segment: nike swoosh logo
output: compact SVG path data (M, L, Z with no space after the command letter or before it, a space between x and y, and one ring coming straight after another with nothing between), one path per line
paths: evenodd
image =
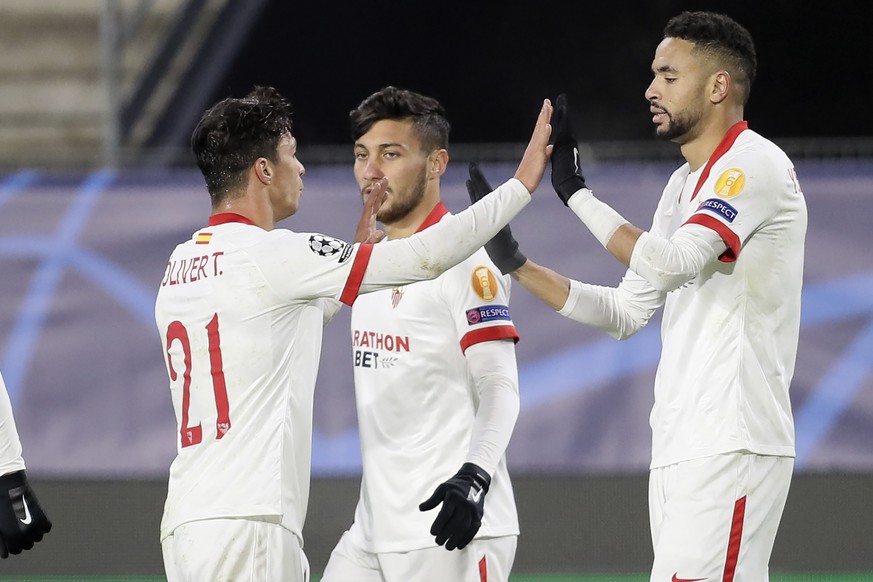
M700 582L706 579L704 578L691 579L683 578L679 578L678 576L678 572L674 574L672 578L672 582Z
M21 498L24 506L24 511L25 515L24 519L18 519L22 524L27 525L31 523L32 517L27 504L26 498Z

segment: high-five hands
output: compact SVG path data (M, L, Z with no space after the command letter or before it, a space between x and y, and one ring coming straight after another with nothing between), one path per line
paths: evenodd
M36 542L41 541L44 535L51 530L52 525L42 509L27 480L24 470L0 476L0 558L6 558L11 554L15 555L32 548Z
M555 108L553 150L551 156L552 174L551 179L553 187L561 200L567 205L571 196L581 189L587 187L579 165L578 146L576 139L573 134L568 111L566 95L561 93L557 98Z
M493 262L504 275L513 272L525 263L527 259L519 249L518 243L514 238L507 223L485 246L486 251ZM471 203L475 203L493 190L477 164L472 162L469 167L469 177L466 184Z
M464 463L458 472L447 481L439 485L429 499L420 504L419 511L428 511L443 503L440 511L432 525L430 533L435 536L437 545L445 545L446 550L462 549L473 539L480 527L484 509L484 498L490 487L491 476L480 467L472 463Z

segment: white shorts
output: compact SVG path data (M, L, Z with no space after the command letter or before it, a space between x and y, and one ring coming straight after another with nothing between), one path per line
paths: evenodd
M320 582L444 582L507 582L514 559L518 536L507 536L474 539L462 550L449 551L439 546L406 552L370 553L355 545L348 531L343 534L331 555Z
M237 518L233 519L213 519L190 522L177 527L172 534L163 540L162 549L168 582L201 582L205 580L224 580L236 582L309 582L309 566L297 536L278 524L264 521Z
M732 453L688 461L654 469L650 472L649 491L649 513L655 559L650 580L660 582L674 580L714 580L730 582L764 582L769 580L768 563L789 489L794 462L794 458L741 453Z

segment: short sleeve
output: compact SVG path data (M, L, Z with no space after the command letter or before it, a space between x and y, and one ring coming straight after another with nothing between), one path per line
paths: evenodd
M372 246L353 244L319 233L300 233L276 230L263 242L249 250L253 259L269 283L284 300L309 300L321 297L338 300L355 284L355 273L363 274L366 268L366 251ZM357 297L357 288L351 294ZM360 276L356 282L360 286Z
M474 344L495 340L510 339L517 343L519 336L512 320L509 307L510 279L509 275L502 275L483 250L479 250L468 259L446 272L439 280L441 298L446 302L453 319L462 352Z
M718 258L724 262L734 262L739 255L744 242L764 224L772 219L786 190L793 187L789 165L766 152L758 149L749 149L718 164L699 192L700 201L697 209L685 223L696 224L715 230L721 237L729 249Z

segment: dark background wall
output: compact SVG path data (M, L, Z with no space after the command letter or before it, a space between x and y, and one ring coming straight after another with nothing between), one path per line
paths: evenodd
M295 104L297 135L302 144L348 144L347 112L373 91L390 84L420 91L440 99L453 123L452 142L526 142L540 99L567 92L584 140L646 139L653 134L643 94L651 79L650 62L668 19L683 10L704 9L725 12L749 29L757 45L759 68L746 116L754 129L770 137L873 135L873 109L868 105L873 86L873 2L862 0L819 2L784 0L687 1L683 0L633 1L503 2L451 0L439 2L294 2L274 0L266 7L212 99L244 94L255 84L274 85Z

